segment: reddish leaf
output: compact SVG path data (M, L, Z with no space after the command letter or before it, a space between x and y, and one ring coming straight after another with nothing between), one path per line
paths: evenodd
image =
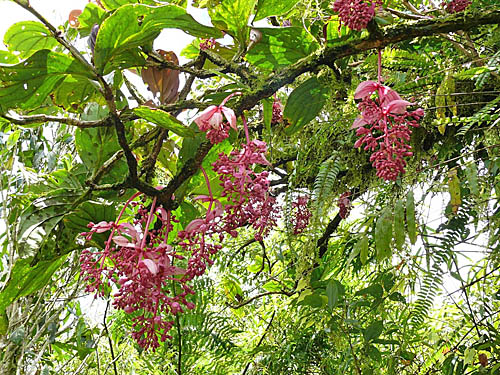
M162 105L174 102L177 98L179 83L179 71L170 69L161 69L154 67L149 67L142 70L141 74L144 84L145 82L156 97L159 93L159 99ZM175 53L171 51L158 50L157 52L165 58L165 60L179 65L179 61Z
M76 9L75 9L70 12L68 19L69 26L73 28L77 28L81 25L80 24L78 20L78 17L82 14L82 10Z

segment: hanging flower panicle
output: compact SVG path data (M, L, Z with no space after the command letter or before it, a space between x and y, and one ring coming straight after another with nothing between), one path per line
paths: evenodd
M381 5L381 1L355 0L336 0L333 6L333 11L339 13L339 17L342 22L347 25L350 29L360 31L366 28L368 23L374 18L376 6L377 7Z
M276 125L282 122L283 120L283 105L279 99L275 97L273 104L273 110L271 122L272 125Z
M446 2L446 1L441 4L445 9L447 12L452 14L464 11L472 2L471 0L451 0L453 1Z
M291 215L294 235L301 234L309 224L310 219L312 214L307 206L309 201L309 196L298 196L296 201L292 203L292 209Z
M339 215L342 219L346 219L349 215L352 207L350 196L351 198L351 193L348 191L342 194L339 198L337 205L339 208Z
M80 234L90 241L95 234L111 231L103 251L83 250L80 259L83 278L87 283L86 291L95 293L102 296L112 280L120 288L114 296L113 306L129 314L134 313L132 337L145 349L151 348L155 350L159 345L159 340L164 341L169 337L168 332L173 326L173 319L166 319L184 311L183 306L188 309L194 308L194 304L187 301L186 296L195 292L185 283L189 279L174 277L186 274L186 270L173 265L174 259L182 259L167 242L168 234L172 229L172 223L177 222L174 216L162 207L156 205L156 198L149 209L143 203L131 201L140 194L135 194L127 203L115 222L89 223L90 232ZM127 205L132 207L137 211L133 223L125 222L119 223ZM170 289L172 280L179 284L183 292L174 295ZM155 222L153 229L148 228Z
M377 171L377 176L389 181L395 181L400 174L405 174L406 161L403 159L413 155L410 144L411 127L419 127L418 121L424 116L424 111L420 108L414 111L408 112L407 107L413 103L401 99L397 92L388 87L373 81L365 81L360 84L355 93L355 99L362 99L357 108L361 111L361 116L354 121L352 128L356 129L356 133L360 138L354 144L355 149L365 144L364 151L373 151L370 160ZM377 97L374 101L371 97L375 92Z

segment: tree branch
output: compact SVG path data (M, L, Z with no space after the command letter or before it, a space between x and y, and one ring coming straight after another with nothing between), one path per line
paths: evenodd
M45 115L41 114L37 115L12 117L12 116L6 114L2 114L0 116L6 119L12 123L18 125L25 125L41 123L50 122L55 122L74 126L80 128L90 128L105 127L109 127L113 125L111 120L109 116L105 118L100 120L90 121L82 121L75 118L69 117L61 117Z
M290 297L291 296L298 292L296 291L269 291L271 292L267 292L259 294L247 300L242 302L237 305L229 305L229 307L233 309L237 309L242 307L252 302L257 299L261 298L265 296L278 294L279 295L285 295Z

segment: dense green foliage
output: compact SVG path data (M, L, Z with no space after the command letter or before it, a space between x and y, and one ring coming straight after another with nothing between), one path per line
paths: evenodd
M24 0L13 0L38 18L13 24L3 38L7 51L0 51L0 213L4 223L0 228L0 374L9 374L375 374L499 374L500 368L500 6L496 0L476 0L463 12L449 15L437 1L384 1L366 30L354 31L341 24L329 0L196 0L192 5L205 11L213 26L201 25L188 12L187 1L102 0L89 3L78 18L78 27L52 25ZM207 273L192 281L195 308L175 316L175 327L156 351L145 351L130 337L134 315L112 307L113 297L119 286L115 282L93 302L80 272L80 256L83 248L104 249L107 233L97 233L86 244L80 233L88 231L87 223L114 222L127 199L140 190L147 205L157 201L178 218L168 238L178 248L177 233L207 212L207 205L194 197L211 193L227 205L211 165L221 152L227 154L246 142L240 115L248 120L250 137L267 142L269 166L257 166L270 172L271 192L282 209L278 225L261 241L249 225L235 238L226 238ZM411 137L413 156L407 158L406 172L391 182L377 177L368 152L353 146L358 138L351 126L359 114L354 94L360 82L378 79L377 51L381 54L383 83L426 112ZM236 112L238 132L230 130L228 139L213 146L193 121L199 112L238 91L225 105ZM195 38L182 48L183 65L152 47L163 29L178 29ZM309 196L310 223L303 233L294 234L297 197ZM151 91L177 90L177 71L181 76L179 94L161 101ZM279 101L283 104L283 119L273 118L273 109ZM137 214L127 208L123 220L131 222ZM206 170L213 192L208 190L200 166ZM217 39L213 48L203 48L209 37ZM158 75L147 76L146 69L157 69Z

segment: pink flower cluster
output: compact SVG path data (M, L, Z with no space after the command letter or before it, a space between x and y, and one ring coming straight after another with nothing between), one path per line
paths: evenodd
M411 132L410 127L419 127L418 121L424 116L424 111L420 108L409 113L406 109L411 103L402 99L395 91L374 81L365 81L360 84L355 93L355 99L362 99L358 106L362 114L354 122L351 128L356 128L356 134L361 137L356 141L354 148L360 147L364 144L365 151L369 150L373 152L370 158L371 163L377 170L377 176L386 180L393 181L401 174L405 173L406 164L404 157L412 156L411 147L408 143L410 139ZM370 96L376 92L378 97L374 100Z
M280 100L276 98L275 99L273 103L273 111L272 115L271 124L274 125L281 123L283 120L283 106Z
M307 196L299 196L296 201L292 203L292 216L293 234L297 235L303 232L308 225L312 214L310 210L309 210L307 206L309 199Z
M333 11L339 13L339 17L342 22L347 25L350 29L360 31L368 26L367 25L373 18L375 14L375 8L381 4L381 1L353 0L336 0L333 6Z
M207 138L213 145L221 142L229 136L229 127L231 127L235 130L237 130L236 125L236 117L233 110L224 106L225 105L216 106L212 105L207 108L194 120L200 130L207 133ZM225 116L227 122L223 120Z
M472 2L471 0L453 0L449 2L443 2L442 5L448 13L456 13L464 11Z
M244 145L243 150L233 150L230 155L220 154L218 159L213 165L213 169L219 176L220 183L223 188L222 196L227 198L229 202L225 207L225 211L223 227L225 231L235 237L236 229L245 225L250 225L256 230L255 237L258 240L262 239L276 223L278 215L274 197L270 196L269 189L270 184L268 179L269 173L265 171L257 173L252 168L253 164L270 165L265 156L268 147L265 142L258 140L252 140Z
M159 345L159 340L164 341L171 336L167 334L174 324L173 320L166 320L162 317L184 312L182 305L191 310L195 307L193 303L187 301L186 296L195 292L185 283L185 278L181 279L174 276L186 274L186 270L173 265L174 259L182 259L167 242L168 234L172 229L172 222L176 221L174 217L160 206L156 206L154 200L149 211L140 203L131 201L139 194L135 194L128 202L115 222L89 223L90 231L82 234L88 242L96 234L111 231L103 251L83 250L80 257L82 277L87 283L86 291L95 293L102 296L112 280L120 289L114 294L113 306L129 314L134 314L132 335L139 345L145 349L151 348L155 350ZM131 223L127 222L119 223L121 217L128 204L137 207L136 219ZM179 284L182 292L174 295L170 289L172 280ZM149 229L152 223L159 223L153 229Z
M208 38L206 39L202 39L199 45L199 47L201 50L214 49L216 45L216 42L214 38Z
M349 216L352 206L350 198L351 194L348 190L347 192L345 192L340 196L337 204L339 208L339 216L343 219L347 218Z

